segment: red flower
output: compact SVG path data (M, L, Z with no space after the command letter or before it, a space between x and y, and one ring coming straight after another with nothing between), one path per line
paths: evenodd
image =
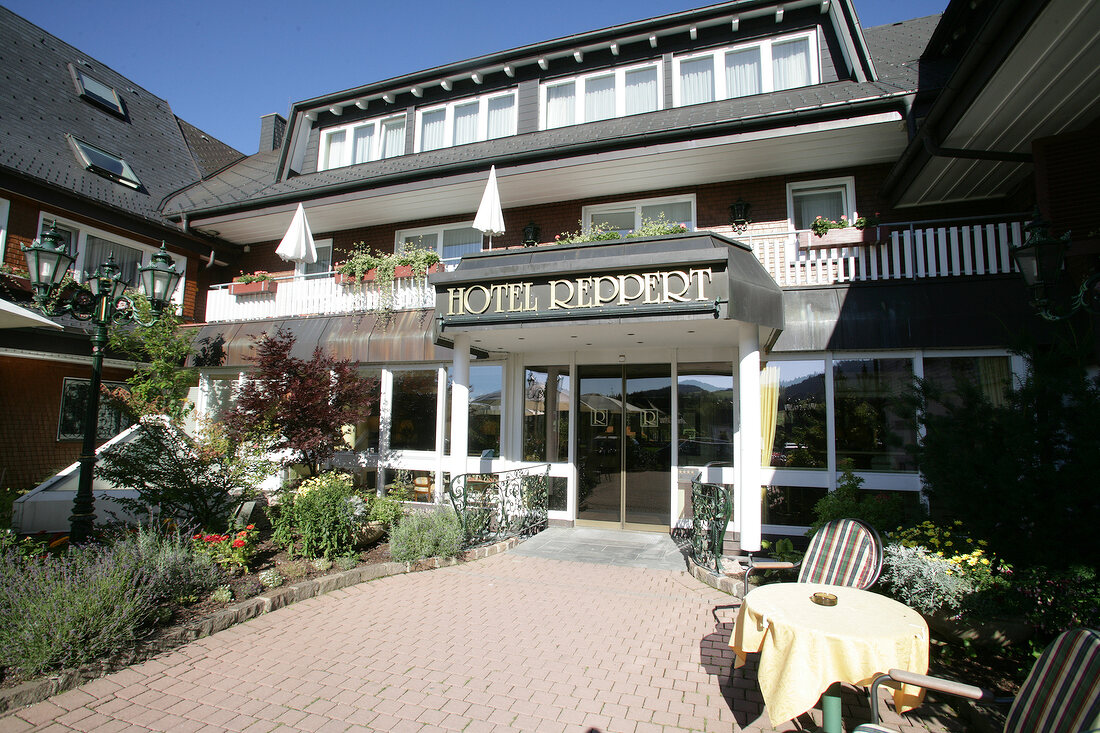
M255 525L253 524L249 524L251 525L247 525L245 529L250 530L254 529Z
M241 539L237 539L232 543L232 547L235 548L240 548L246 545L245 541Z
M201 534L195 534L192 539L195 540L203 539Z

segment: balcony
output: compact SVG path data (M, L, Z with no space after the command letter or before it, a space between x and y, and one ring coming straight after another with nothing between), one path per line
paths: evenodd
M886 224L863 231L852 229L834 230L819 239L809 231L764 233L749 232L739 236L719 231L749 245L780 288L823 286L862 281L981 276L1016 272L1009 250L1023 241L1025 214L983 219L922 221ZM302 276L288 275L276 278L274 292L232 293L231 283L212 286L207 296L206 322L244 321L312 315L329 315L386 310L434 309L434 291L425 278L399 277L385 287L393 289L389 303L377 283L339 283L334 272Z

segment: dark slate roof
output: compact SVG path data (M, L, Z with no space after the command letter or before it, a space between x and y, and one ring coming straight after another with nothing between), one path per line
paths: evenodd
M523 134L484 142L441 149L276 180L278 152L256 154L166 200L164 212L168 216L244 206L256 206L342 190L418 178L427 178L461 170L482 170L491 163L552 159L572 154L723 134L742 129L759 129L785 124L779 120L798 110L798 114L836 114L847 117L855 104L889 103L892 98L915 92L923 82L918 59L939 17L931 16L865 30L865 35L880 75L877 82L842 81L706 104L671 108L650 113Z
M245 155L227 144L213 137L187 122L177 117L178 124L196 162L199 166L204 177L217 172L231 164L241 160Z
M0 97L0 170L65 190L96 203L159 223L165 223L159 208L166 195L201 179L203 174L224 166L229 147L207 136L212 145L190 147L169 103L7 9L0 6L0 68L4 68L3 93ZM137 191L83 169L67 140L69 134L125 159L144 186ZM69 64L114 88L123 101L127 116L124 120L79 97Z

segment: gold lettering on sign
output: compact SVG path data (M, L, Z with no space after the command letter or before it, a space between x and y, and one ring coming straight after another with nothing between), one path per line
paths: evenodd
M575 292L575 288L572 281L566 280L554 280L549 282L550 294L550 309L565 308L569 309L575 307L569 303L574 299ZM565 286L568 294L563 298L558 297L558 286Z

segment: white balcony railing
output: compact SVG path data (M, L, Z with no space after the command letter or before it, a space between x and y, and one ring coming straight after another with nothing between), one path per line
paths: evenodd
M895 223L878 227L866 236L856 229L834 230L821 239L807 232L731 235L752 246L755 254L780 287L789 288L863 281L976 276L1016 272L1009 249L1023 242L1024 215L983 222L951 220ZM307 276L278 278L275 292L233 296L228 283L211 287L207 297L206 322L253 320L310 315L324 315L375 311L384 305L379 288L375 283L349 285L337 284L333 272ZM434 308L434 291L424 278L406 277L394 279L391 309Z

